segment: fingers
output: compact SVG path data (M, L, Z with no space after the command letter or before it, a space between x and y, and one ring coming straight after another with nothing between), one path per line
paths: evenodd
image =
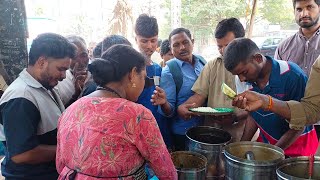
M244 100L243 96L238 96L240 95L236 96L232 102L232 105L239 108L244 109L245 105L244 107L243 100Z
M190 104L185 104L185 107L189 109L192 108L194 108L196 104L194 103Z
M183 104L178 107L177 111L179 116L184 119L187 120L191 119L193 116L197 116L198 115L190 111L189 110L189 109L195 107L196 104L194 103L190 104Z
M158 86L156 86L156 91L160 92L160 93L164 92L164 90Z

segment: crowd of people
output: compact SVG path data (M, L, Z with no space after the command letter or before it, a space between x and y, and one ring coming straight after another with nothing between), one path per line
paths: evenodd
M220 56L208 61L193 52L194 41L191 31L185 28L174 29L160 45L158 37L159 28L156 17L142 14L135 20L135 41L138 51L133 48L131 43L125 37L118 35L110 35L97 44L93 51L93 58L89 57L85 40L78 36L63 36L53 33L40 34L32 43L29 55L28 66L6 90L0 100L0 137L5 149L5 155L1 167L2 174L7 179L30 179L34 180L73 179L89 180L94 179L150 179L154 175L160 179L177 179L177 173L170 156L171 151L188 150L186 132L190 128L202 125L220 128L230 133L233 142L255 140L254 135L258 132L257 141L275 145L283 149L287 157L315 155L318 147L318 138L314 124L320 120L320 85L318 80L320 69L320 0L294 0L295 19L300 28L298 32L281 43L277 49L274 57L262 55L257 45L245 36L245 29L237 18L222 19L217 25L214 34ZM233 114L222 116L199 116L188 109L202 106L231 108L236 107ZM224 95L220 88L223 82L239 93L233 100ZM152 56L157 48L163 61L159 65L153 61Z

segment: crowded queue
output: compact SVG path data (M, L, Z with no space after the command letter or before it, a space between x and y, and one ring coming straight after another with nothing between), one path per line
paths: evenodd
M28 65L5 91L0 100L1 120L1 140L5 147L5 156L1 165L2 175L9 179L29 179L38 180L49 179L149 179L155 176L160 179L177 179L177 173L169 152L188 150L186 132L191 128L204 125L221 129L231 134L232 142L247 141L256 141L277 146L283 150L286 157L308 156L316 153L319 143L316 129L313 125L320 120L320 86L318 80L320 69L320 28L320 1L316 0L300 1L293 1L296 21L300 28L298 32L281 43L277 49L274 57L262 55L257 45L245 36L245 29L237 18L222 19L217 25L214 34L220 56L208 61L193 51L195 41L190 30L182 27L174 29L162 43L158 44L159 27L156 18L145 14L138 16L135 25L135 41L138 51L133 48L131 43L124 37L117 35L110 35L97 44L93 51L93 58L90 59L85 40L78 36L63 36L52 33L41 34L33 40L30 50ZM222 116L202 116L189 110L198 107L215 107L232 108L236 109L230 114ZM229 98L220 90L223 82L239 93L233 100ZM152 58L158 48L163 60L159 66Z

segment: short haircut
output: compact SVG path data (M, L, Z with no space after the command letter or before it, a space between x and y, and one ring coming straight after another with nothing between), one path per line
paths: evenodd
M185 33L190 39L191 41L192 38L191 33L188 29L184 28L178 28L174 29L170 34L168 39L170 43L171 41L171 37L177 34L181 33Z
M146 58L132 47L127 45L119 44L111 47L105 51L101 58L96 59L88 66L89 70L92 74L94 82L99 86L103 86L110 82L118 82L122 80L124 76L128 73L135 67L137 68L137 72L141 72L145 68L146 62Z
M160 39L158 39L158 42L157 47L160 47L162 43L162 40Z
M170 40L166 39L162 41L160 48L160 54L161 56L167 54L170 50L170 46L169 41Z
M76 45L77 46L79 46L83 44L86 48L86 43L84 39L82 37L75 35L70 35L65 37L69 40L68 41Z
M34 65L38 59L42 56L54 58L56 59L69 57L70 58L74 58L76 53L76 49L75 45L71 43L64 37L58 34L52 33L45 33L37 36L32 42L29 54L29 60L28 64L30 65Z
M96 58L97 58L101 57L104 52L112 46L118 44L125 44L131 46L133 45L124 37L120 35L110 35L103 39L103 41L99 42L96 46L93 51L93 57Z
M238 39L234 39L226 48L223 55L224 59L224 63L225 67L228 71L232 71L236 66L242 62L245 63L254 55L257 53L261 52L260 51L257 45L251 40L247 38L236 38Z
M234 36L235 34L235 38L245 37L245 32L244 28L238 19L234 18L227 18L229 19L225 19L219 22L215 30L215 38L220 39L226 36L228 32L233 32Z
M302 1L307 1L305 0L292 0L294 9L295 7L297 2ZM314 0L314 2L318 5L320 5L320 0Z
M147 15L148 14L142 14L137 18L135 26L135 31L136 35L138 35L146 38L150 38L158 35L159 30L158 29L158 25L157 20L155 17Z

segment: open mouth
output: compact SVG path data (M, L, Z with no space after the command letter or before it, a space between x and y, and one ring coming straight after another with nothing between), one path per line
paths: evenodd
M178 54L181 56L186 56L190 54L187 52L183 52Z

